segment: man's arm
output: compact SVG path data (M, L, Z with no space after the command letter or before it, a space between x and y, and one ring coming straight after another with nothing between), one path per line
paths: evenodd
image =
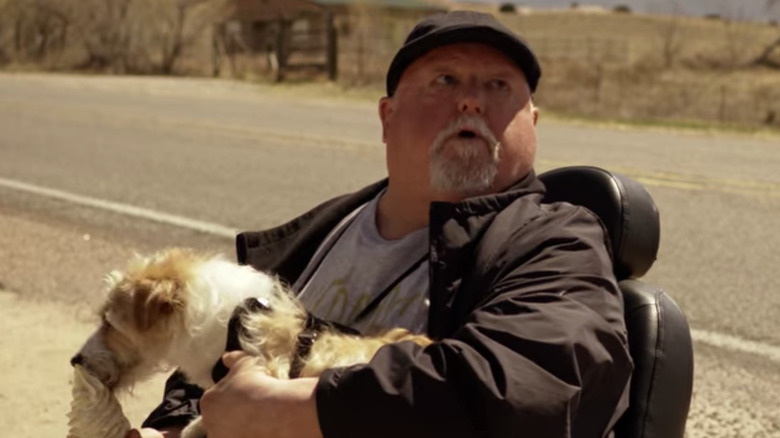
M382 347L369 364L327 371L319 380L316 395L320 423L324 436L422 437L431 436L466 437L476 436L595 437L606 435L626 406L628 382L632 369L624 326L622 300L614 279L602 228L593 215L578 208L556 212L557 217L536 219L506 241L501 258L493 268L496 272L487 292L473 291L485 297L453 336L423 348L409 342ZM553 222L558 232L551 234L547 228ZM466 284L457 293L470 294Z
M477 292L484 298L471 312L468 320L453 336L423 348L408 342L383 347L369 364L327 371L316 383L316 406L319 425L325 438L344 436L414 437L419 436L514 436L521 434L538 437L602 436L608 431L625 408L628 381L632 368L627 349L621 299L613 278L603 231L594 216L576 210L563 220L562 233L550 237L544 220L534 222L515 235L509 236L500 252L523 248L521 253L502 258L488 287ZM311 408L312 399L303 399L290 382L265 383L257 388L277 387L276 397L304 409ZM261 414L243 418L247 422L269 418ZM458 293L469 294L465 285Z
M168 428L160 430L149 428L143 428L141 429L132 429L126 434L124 438L179 438L182 428Z

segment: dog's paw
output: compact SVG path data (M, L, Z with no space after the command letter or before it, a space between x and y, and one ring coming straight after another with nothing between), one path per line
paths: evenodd
M186 426L182 431L180 438L206 438L206 432L203 427L202 422L200 416Z
M416 334L404 328L394 328L385 332L380 338L385 342L391 343L405 341L411 341L421 346L425 347L431 344L433 342L427 336Z

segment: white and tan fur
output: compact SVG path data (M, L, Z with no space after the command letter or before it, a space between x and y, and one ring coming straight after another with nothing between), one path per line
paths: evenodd
M243 322L246 332L240 339L243 349L257 358L271 376L287 378L299 334L304 329L306 310L275 278L246 266L241 266L218 256L209 256L182 249L168 249L149 257L136 257L125 270L113 272L107 276L108 294L99 312L102 322L73 359L114 391L125 389L157 372L178 368L194 383L205 389L212 387L211 370L225 349L228 322L235 308L251 297L263 298L270 306L271 311L250 313ZM427 338L399 328L375 336L359 337L326 330L318 337L304 363L301 376L317 376L326 369L368 362L377 350L385 344L409 340L424 346L432 342Z

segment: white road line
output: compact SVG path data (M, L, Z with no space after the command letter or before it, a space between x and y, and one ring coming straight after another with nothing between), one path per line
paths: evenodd
M780 347L770 345L758 342L747 340L734 336L692 328L691 330L692 340L715 347L727 350L757 355L774 362L780 363Z
M0 178L0 186L29 193L48 197L130 216L154 221L232 239L236 236L238 230L216 224L196 220L143 208L133 206L80 195L4 178ZM725 334L692 328L691 335L694 341L726 350L757 355L774 362L780 363L780 347L748 340Z
M232 239L237 235L239 231L225 226L197 220L134 206L85 196L4 178L0 178L0 186L25 192L104 210L184 228Z

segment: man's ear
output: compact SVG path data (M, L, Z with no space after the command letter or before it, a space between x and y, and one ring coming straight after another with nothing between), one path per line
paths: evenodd
M536 126L538 119L539 114L539 110L532 102L531 104L531 109L533 118L533 122L534 126Z
M393 105L392 97L386 97L381 98L379 102L378 108L379 116L381 122L382 128L382 139L383 143L387 143L387 136L389 124L389 120L394 110Z

